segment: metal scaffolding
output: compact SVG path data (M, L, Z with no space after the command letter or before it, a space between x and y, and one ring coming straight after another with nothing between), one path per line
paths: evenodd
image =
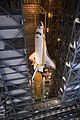
M79 1L76 13L76 16L74 21L73 26L71 37L70 44L69 42L69 47L66 61L65 65L64 74L62 78L63 78L62 84L60 89L63 94L62 101L62 106L66 106L67 104L67 106L75 104L80 105L80 1Z
M80 118L80 107L76 105L68 106L63 108L62 109L61 104L56 104L58 105L48 107L46 108L40 109L42 110L37 110L35 111L33 116L28 118L27 120L72 120L70 119L75 120L80 120L77 118Z
M16 1L19 3L13 3L14 1L6 1L7 2L2 2L0 5L0 116L1 120L3 119L8 120L18 120L27 119L28 116L32 115L32 105L31 90L29 84L29 79L27 55L26 42L23 27L23 18L21 10L21 6L20 1ZM11 5L12 3L16 11L13 11L13 8L12 10L10 5ZM5 6L3 5L6 4ZM9 5L8 7L6 6ZM16 8L17 7L19 8Z

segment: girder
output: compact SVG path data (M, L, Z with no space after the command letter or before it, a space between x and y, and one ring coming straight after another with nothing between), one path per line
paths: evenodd
M1 101L0 108L0 116L1 120L3 119L10 120L21 120L28 117L28 116L32 115L32 103L31 90L29 84L28 66L27 55L27 49L25 44L26 44L24 36L23 23L23 19L22 14L16 14L16 16L13 12L13 14L9 13L10 12L6 10L5 7L1 6L1 4L0 3L0 8L3 12L0 15L0 21L1 25L0 32L0 78L1 76L0 85L0 103Z
M79 15L80 11L80 1L79 1L76 13L76 16L74 21L73 26L71 37L70 44L69 42L69 47L66 61L65 66L63 77L63 81L61 86L61 90L63 93L62 102L62 106L66 106L66 105L68 106L70 104L79 104L80 106L80 16L79 18L80 14Z
M38 111L35 111L34 115L33 116L28 118L28 120L72 120L70 119L77 120L80 116L80 106L75 105L75 104L71 106L63 107L62 108L61 104L57 104L59 105L52 106L45 109L45 108Z

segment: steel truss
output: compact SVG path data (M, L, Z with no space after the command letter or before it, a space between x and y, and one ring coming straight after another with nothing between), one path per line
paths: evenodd
M28 118L27 120L72 120L70 119L75 120L80 120L78 119L80 116L80 107L76 105L73 106L72 104L72 106L62 107L61 106L59 103L58 105L49 107L47 108L42 109L38 111L39 110L35 111L35 112L33 116Z
M72 104L76 104L80 105L80 20L79 22L80 16L80 2L79 0L78 7L76 13L76 15L73 26L71 38L69 46L68 55L67 53L67 58L65 66L63 78L62 85L60 89L63 94L62 101L62 106L66 106L67 104L67 106L71 104L72 106Z
M31 90L29 84L28 66L27 57L27 53L25 37L23 27L23 18L21 12L18 14L11 14L4 8L0 4L0 11L2 11L2 13L0 15L0 52L0 119L11 120L21 120L25 118L25 120L28 116L32 115L32 105ZM19 2L20 4L20 1Z

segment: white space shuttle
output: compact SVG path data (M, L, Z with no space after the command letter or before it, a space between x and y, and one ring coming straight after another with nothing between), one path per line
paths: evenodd
M54 69L56 68L54 63L53 62L50 58L48 54L46 44L44 30L44 26L42 22L41 22L39 26L38 25L36 30L35 37L35 52L33 53L29 56L29 61L30 59L33 63L35 71L32 79L34 79L34 77L37 71L43 72L43 69L45 66L50 67Z

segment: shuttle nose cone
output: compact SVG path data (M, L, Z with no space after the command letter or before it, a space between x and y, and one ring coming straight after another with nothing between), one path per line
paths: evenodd
M44 27L42 20L39 24L39 28L44 28Z

